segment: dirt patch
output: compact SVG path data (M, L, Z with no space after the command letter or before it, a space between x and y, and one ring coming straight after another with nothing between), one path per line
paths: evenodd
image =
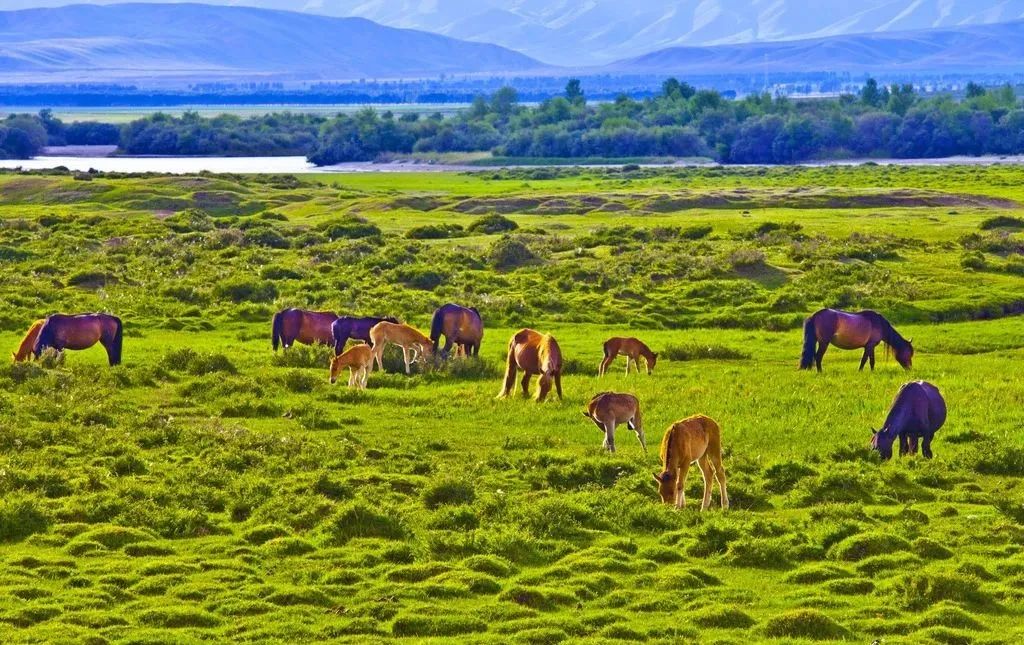
M454 205L451 209L461 213L474 214L497 213L503 214L532 212L544 202L540 199L530 198L495 198L491 199L477 198L470 198Z
M448 202L442 198L425 196L410 196L393 200L389 206L392 209L408 209L423 212L429 212L445 206Z

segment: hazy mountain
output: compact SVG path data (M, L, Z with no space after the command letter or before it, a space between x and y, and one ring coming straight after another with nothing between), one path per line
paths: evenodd
M0 11L0 76L10 80L83 79L87 80L161 78L203 79L251 77L314 79L383 78L433 76L443 73L520 72L542 67L539 63L521 54L493 45L467 42L424 32L386 27L362 18L333 18L302 13L194 4L124 4L113 6L78 5L52 9Z
M695 46L812 38L860 33L882 33L994 23L1024 18L1024 0L798 0L211 0L217 3L303 11L334 16L360 16L391 26L425 30L457 38L498 44L552 64L575 66L601 64L675 46ZM61 4L68 0L2 0L6 8ZM111 0L91 0L106 3Z
M606 70L619 72L684 74L745 71L754 72L848 71L852 72L933 71L982 71L995 72L1024 71L1024 20L1000 24L892 33L855 35L793 41L705 47L683 47L669 48L613 64Z

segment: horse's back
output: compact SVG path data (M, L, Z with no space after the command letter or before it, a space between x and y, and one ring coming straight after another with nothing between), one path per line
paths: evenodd
M663 464L673 459L690 462L700 459L711 445L721 445L720 427L714 420L704 414L696 414L676 422L667 430L662 442L661 453Z

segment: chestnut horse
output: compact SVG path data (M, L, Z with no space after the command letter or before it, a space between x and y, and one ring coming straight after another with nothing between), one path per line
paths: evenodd
M626 373L628 376L631 361L639 373L639 357L644 356L647 367L647 373L652 375L657 358L657 354L651 351L647 345L635 338L612 337L604 343L604 357L599 368L599 376L603 376L609 366L619 354L623 354L627 357L626 364Z
M360 344L354 346L340 355L335 356L331 361L330 370L330 383L334 384L337 380L339 374L347 366L350 370L350 375L348 383L349 387L355 386L361 389L366 389L367 380L373 364L373 350L368 344Z
M906 369L911 369L914 350L911 340L904 339L885 318L876 312L869 310L851 313L830 309L822 309L806 319L804 325L804 346L799 369L810 369L816 365L818 373L822 371L822 359L830 343L842 349L864 348L859 370L863 370L865 363L870 362L871 371L875 366L875 347L882 342L892 349L898 363Z
M434 354L438 354L440 336L445 335L445 344L439 355L447 359L453 343L462 349L465 356L478 356L483 334L483 325L481 317L477 309L464 307L449 303L437 309L433 314L430 337L433 343Z
M726 475L722 460L721 431L716 422L705 415L695 415L677 422L669 427L663 438L660 453L663 465L663 472L654 475L663 502L667 504L674 502L677 508L685 507L685 483L690 465L696 462L703 475L704 491L702 510L706 510L711 504L711 481L713 474L718 483L722 508L727 510L729 502L726 486Z
M373 317L359 317L341 316L331 324L331 333L336 355L341 355L348 340L352 339L371 344L370 335L371 329L380 322L399 323L397 319L390 317L379 318Z
M32 355L34 346L40 330L45 322L45 318L33 322L20 344L16 352L12 353L14 362L22 362L30 359Z
M563 364L562 357L558 343L551 335L542 334L531 329L522 329L510 338L507 359L507 366L503 388L497 398L504 398L510 395L514 386L517 367L524 372L521 384L524 397L529 397L529 381L534 374L540 375L536 398L538 402L544 401L554 383L559 400L563 399L560 378Z
M115 316L104 314L90 314L70 315L54 314L47 318L39 331L33 350L37 359L47 348L52 347L60 353L66 349L81 350L91 347L97 343L102 344L107 352L109 365L113 366L121 364L123 329L121 320Z
M431 355L433 351L430 339L414 328L408 325L384 321L375 325L369 332L370 343L373 353L373 357L379 368L384 371L382 359L384 350L389 343L399 345L402 349L406 373L411 374L410 364L418 359L417 352L424 358Z
M635 395L611 392L603 392L594 396L589 403L583 415L592 420L605 435L603 446L610 452L615 453L614 433L617 425L625 423L629 428L635 432L645 455L647 451L639 402Z
M935 432L943 426L946 420L947 412L946 404L939 390L933 385L924 381L916 381L903 385L894 400L884 424L880 430L872 432L871 447L877 451L884 460L891 459L893 442L898 438L900 443L900 455L916 454L919 439L923 439L922 451L924 458L932 459L931 443Z
M334 341L330 326L338 317L334 312L317 312L291 308L279 312L273 317L272 330L272 340L274 352L281 344L285 350L289 348L297 341L306 345L319 344L332 345Z

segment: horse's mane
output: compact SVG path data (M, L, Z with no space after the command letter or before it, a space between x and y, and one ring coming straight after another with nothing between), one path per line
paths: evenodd
M672 440L674 436L676 428L674 424L671 429L666 434L663 440L661 453L662 452L663 471L667 470L668 466L668 461L671 455Z

